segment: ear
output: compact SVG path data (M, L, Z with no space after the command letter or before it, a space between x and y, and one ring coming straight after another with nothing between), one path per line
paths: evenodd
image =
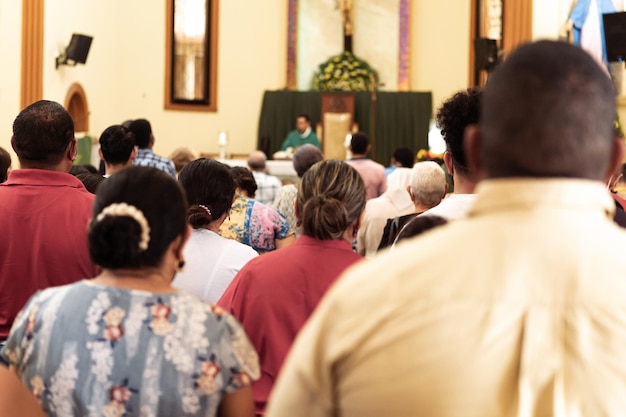
M607 172L604 179L604 183L607 184L615 173L619 171L623 161L624 155L624 140L618 137L615 137L613 143L613 147Z
M299 211L297 202L297 198L294 198L293 202L294 206L294 214L298 222L301 221L301 217Z
M104 159L101 147L98 150L98 154L100 159L103 160L104 160Z
M11 142L12 149L13 149L15 153L17 153L16 144L15 146L14 135L13 137L12 135L10 143Z
M366 149L366 153L369 153L371 149L371 145L368 144Z
M414 195L413 195L411 190L411 186L409 184L406 189L412 201L414 201Z
M446 198L445 197L448 193L449 187L448 183L446 183L444 188L444 192L442 198Z
M479 127L476 125L468 125L465 130L463 142L466 160L470 173L473 173L474 180L477 181L485 177L485 172L481 152L481 137Z
M183 250L187 241L191 235L192 230L191 227L187 225L183 234L179 236L172 242L174 254L177 260L183 260Z
M68 160L72 161L72 162L76 160L77 156L77 140L74 138L68 145L66 149L66 156Z
M137 156L137 147L135 146L132 151L129 158L128 162L132 164L136 158Z
M449 151L445 151L443 156L444 162L444 163L449 174L452 176L454 175L454 168L453 159L451 154Z

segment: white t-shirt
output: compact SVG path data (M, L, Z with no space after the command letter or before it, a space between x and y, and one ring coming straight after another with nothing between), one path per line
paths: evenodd
M465 218L475 202L476 194L455 194L453 193L438 205L421 214L423 216L433 215L442 217L449 221L459 220Z
M222 295L235 276L246 263L259 255L252 248L230 239L226 239L207 229L194 229L190 238L186 245L183 253L185 261L184 271L178 273L173 282L173 286L189 292L211 303L216 303Z

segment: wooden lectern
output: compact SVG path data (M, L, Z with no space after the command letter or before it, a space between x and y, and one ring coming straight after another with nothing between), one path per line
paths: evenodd
M345 140L347 135L353 131L355 102L355 98L354 94L346 93L330 93L321 95L321 131L320 140L322 144L322 151L326 159L333 159L346 160L346 155Z

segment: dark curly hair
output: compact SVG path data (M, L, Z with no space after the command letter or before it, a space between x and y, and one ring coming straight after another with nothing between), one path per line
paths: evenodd
M468 125L475 124L479 122L482 91L477 88L470 88L464 91L459 91L443 103L436 115L436 124L441 129L441 133L453 160L455 170L465 174L468 170L463 145L463 140L465 129Z

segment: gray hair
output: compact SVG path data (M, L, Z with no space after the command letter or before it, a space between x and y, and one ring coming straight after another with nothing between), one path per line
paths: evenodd
M248 162L247 161L249 168L253 171L261 171L265 170L267 157L263 151L258 150L253 152L249 155Z
M441 167L436 163L432 161L418 162L414 165L410 183L410 189L415 201L426 206L436 206L442 199L446 190L446 182L445 173Z
M305 144L297 148L293 156L292 162L294 169L300 179L308 169L316 163L324 159L322 152L315 146L311 144Z

